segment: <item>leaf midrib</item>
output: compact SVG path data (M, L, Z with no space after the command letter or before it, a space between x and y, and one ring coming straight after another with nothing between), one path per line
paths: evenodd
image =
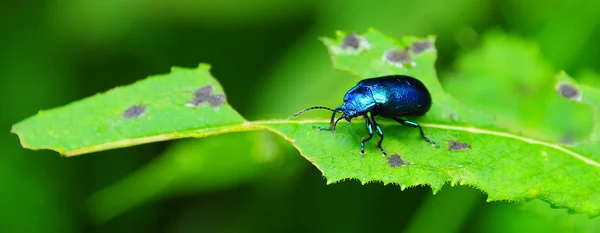
M284 120L271 120L249 121L239 124L194 130L186 132L181 132L157 135L110 142L98 145L67 151L58 151L62 155L67 157L105 150L119 148L146 143L185 138L197 138L226 133L265 129L283 136L278 130L268 126L270 125L285 124L306 124L317 123L328 124L329 120L322 119L300 120L292 120L286 119ZM421 127L467 132L477 134L481 134L507 138L518 140L528 143L542 146L557 150L567 154L585 163L596 167L600 167L600 162L593 160L560 145L534 139L505 132L483 129L471 126L459 126L434 123L421 123ZM47 148L29 148L32 149L49 149ZM22 143L24 147L28 148L28 146ZM197 131L205 131L200 133Z

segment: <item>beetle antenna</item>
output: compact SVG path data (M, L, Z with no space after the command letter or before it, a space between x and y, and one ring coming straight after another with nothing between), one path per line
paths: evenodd
M335 132L335 128L334 123L335 116L339 108L339 107L335 109L332 114L330 122L330 129L334 132Z
M323 109L331 111L333 111L335 115L335 111L337 110L328 107L322 106L312 106L314 107L310 107L300 111L294 114L294 118L295 117L305 112L316 109Z

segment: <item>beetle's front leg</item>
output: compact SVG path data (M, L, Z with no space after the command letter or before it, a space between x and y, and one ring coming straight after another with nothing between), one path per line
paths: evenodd
M361 155L363 155L366 153L364 152L365 142L366 142L372 139L373 135L373 126L370 119L368 115L363 116L365 117L366 126L369 136L366 138L362 138L361 141Z
M387 154L384 149L383 150L382 144L384 137L383 131L382 131L380 127L375 120L373 115L369 114L371 118L373 125L378 135L380 136L380 140L378 141L376 145L380 151L381 151L383 156L387 156Z

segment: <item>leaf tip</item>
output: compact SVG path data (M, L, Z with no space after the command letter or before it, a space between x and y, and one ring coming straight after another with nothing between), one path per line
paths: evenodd
M20 134L19 130L14 128L14 124L13 127L10 132L11 134L15 134L17 137L22 148L32 150L49 150L53 151L57 153L62 157L71 157L66 150L59 148L54 148L38 147L32 146L26 143L24 137Z
M23 148L27 148L24 142L22 137L19 133L18 127L18 123L14 125L13 125L10 131L10 133L16 135L19 140L20 143Z
M212 68L211 64L207 63L199 63L198 68L203 69L211 70L210 69Z
M18 123L15 123L17 124L13 124L11 127L11 131L10 129L9 133L14 134L18 136L17 130L18 126Z
M453 187L455 187L457 184L457 180L451 180L450 182L450 186Z
M325 176L326 180L326 185L331 185L341 181L343 179L332 178L328 178L330 177Z
M210 64L206 63L199 63L198 67L192 68L177 66L172 66L170 70L171 73L174 73L179 71L188 70L197 70L210 72L210 70L212 67Z

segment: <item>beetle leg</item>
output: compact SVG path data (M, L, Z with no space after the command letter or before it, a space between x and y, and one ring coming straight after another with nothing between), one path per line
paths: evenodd
M380 139L377 143L376 145L379 149L382 152L383 156L387 156L387 154L383 148L382 147L382 142L384 138L384 136L383 132L380 127L375 120L373 115L371 115L371 120L375 129L377 133L380 137Z
M420 134L423 139L431 144L435 147L437 146L436 143L424 135L423 129L422 128L418 123L393 117L393 119L405 126L416 128L418 128L420 132Z
M373 135L373 127L371 121L367 115L363 116L365 117L366 126L369 136L366 138L362 138L361 141L361 152L359 152L363 155L366 153L364 152L365 142L366 142L372 139Z

